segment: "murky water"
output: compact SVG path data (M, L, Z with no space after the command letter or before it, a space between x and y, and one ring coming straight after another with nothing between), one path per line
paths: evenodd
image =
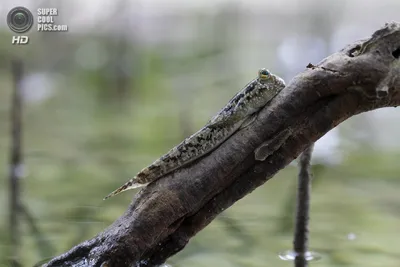
M305 256L311 262L320 262L327 266L338 266L342 264L369 266L377 266L375 262L386 262L388 267L400 265L397 248L400 244L396 234L400 229L400 196L398 192L400 185L388 172L385 177L376 177L371 169L371 176L365 176L365 170L361 168L360 175L352 160L350 169L346 164L335 168L326 168L322 171L315 166L311 202L309 251ZM290 167L216 218L212 223L191 240L185 249L167 261L172 267L187 266L199 267L212 266L273 266L289 266L297 254L292 253L294 201L297 171L295 167ZM64 186L59 188L58 183L63 183L63 177L57 181L33 180L27 182L25 192L30 201L25 204L32 216L36 229L35 233L30 222L21 217L21 254L26 266L33 266L41 259L60 254L82 241L92 237L121 215L131 199L131 194L123 194L119 197L107 202L98 201L113 185L107 188L88 191L76 181L65 181ZM66 172L77 172L64 165ZM7 244L3 238L2 247L7 250ZM54 190L48 190L42 186L44 183ZM84 266L86 263L78 262L74 266ZM1 253L1 258L6 259L5 254ZM1 228L6 230L6 225Z

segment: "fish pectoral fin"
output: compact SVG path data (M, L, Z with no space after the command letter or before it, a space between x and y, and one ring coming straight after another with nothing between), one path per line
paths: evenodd
M240 128L241 129L247 128L249 126L257 119L257 114L253 114L251 115L244 120L243 123Z
M105 200L116 195L125 191L142 187L146 186L148 184L143 184L135 182L135 179L132 179L117 189L112 192L104 198L102 199Z
M223 128L224 126L232 124L236 118L235 118L232 116L225 115L221 115L221 116L214 118L209 122L206 126L210 128Z

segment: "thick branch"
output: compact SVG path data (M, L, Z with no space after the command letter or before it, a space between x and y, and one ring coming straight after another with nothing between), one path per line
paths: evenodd
M394 107L400 104L400 23L391 23L373 34L370 39L354 43L325 59L315 66L310 64L306 70L294 77L288 85L270 104L259 113L258 118L251 126L238 132L212 153L175 173L153 183L136 195L125 213L103 232L49 262L46 266L68 266L73 262L83 264L79 266L152 266L159 264L182 249L194 235L206 226L221 212L271 178L299 155L308 146L343 121L352 116L363 112L383 107ZM266 161L255 161L254 152L257 148L257 153L265 153Z

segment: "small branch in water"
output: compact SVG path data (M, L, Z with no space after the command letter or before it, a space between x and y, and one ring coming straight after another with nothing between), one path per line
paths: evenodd
M314 144L311 144L301 155L299 161L299 171L298 180L297 197L296 204L297 202L296 219L295 226L294 243L293 241L295 256L295 267L303 267L307 266L306 254L308 249L308 238L309 228L308 230L309 218L310 195L311 187L311 178L310 165Z

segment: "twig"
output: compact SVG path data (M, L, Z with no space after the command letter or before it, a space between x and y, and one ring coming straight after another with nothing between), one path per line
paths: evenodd
M305 255L308 249L308 238L309 228L308 230L309 218L310 195L311 187L311 180L310 165L313 148L315 144L311 144L301 155L299 161L298 189L297 190L297 202L296 219L295 226L294 243L293 241L295 256L295 267L306 267L308 264Z
M19 230L19 223L18 218L20 198L20 192L19 181L21 177L22 157L22 122L21 124L22 116L22 104L20 83L23 75L23 63L19 60L14 60L11 65L11 70L13 78L13 82L14 86L12 95L11 114L11 139L9 171L9 183L10 205L9 209L10 215L9 222L11 243L10 266L20 266L19 259L19 245L20 241Z
M26 206L21 203L20 204L20 209L19 211L21 215L23 215L30 228L31 234L35 239L36 243L36 247L41 257L42 258L50 256L48 255L52 255L55 253L54 248L50 241L48 241L43 233L39 228L36 223L36 219L34 217L29 211Z

